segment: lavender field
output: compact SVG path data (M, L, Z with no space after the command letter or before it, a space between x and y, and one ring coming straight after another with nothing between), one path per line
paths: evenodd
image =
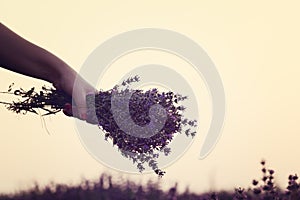
M21 191L14 194L4 194L0 195L0 200L78 200L157 200L233 200L251 199L264 200L295 200L300 199L300 194L299 187L300 183L296 174L287 176L288 182L286 188L278 188L274 180L275 171L266 167L266 162L261 160L261 167L262 177L253 180L249 188L235 188L231 191L218 191L201 194L197 194L189 191L187 188L185 192L178 192L177 187L177 183L172 187L167 190L162 190L158 182L150 182L146 185L137 184L131 181L127 181L122 184L113 182L111 175L104 174L96 181L82 181L78 186L70 186L62 184L51 184L43 188L39 187L38 185L26 191Z

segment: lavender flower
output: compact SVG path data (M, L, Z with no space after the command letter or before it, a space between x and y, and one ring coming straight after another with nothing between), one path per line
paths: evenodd
M196 132L192 132L191 128L196 127L196 120L189 120L183 117L183 113L186 108L178 103L188 98L181 95L171 92L160 92L155 88L146 91L138 90L132 90L127 86L134 82L139 81L139 77L137 76L123 81L121 85L117 85L113 89L106 91L100 91L94 95L87 95L87 121L98 125L100 129L104 132L106 140L111 140L114 145L118 148L122 155L130 159L137 164L137 168L141 172L145 169L144 164L146 163L161 177L165 172L159 169L156 161L161 151L166 155L171 154L171 149L166 147L174 139L174 135L182 130L181 126L188 126L192 127L182 131L188 136L190 135L194 137ZM37 109L41 109L46 111L45 115L51 114L55 114L64 108L65 103L72 102L71 98L62 92L52 88L43 87L41 92L36 92L34 87L27 91L20 89L12 93L22 98L19 102L5 103L8 109L18 113L23 113L30 112L38 114ZM132 120L135 125L142 127L149 125L149 132L154 132L157 134L149 135L147 131L141 137L130 134L123 129L134 131L127 121ZM127 99L122 97L130 93L131 95L129 101L129 117L126 113L126 110L122 109L117 110L119 123L117 123L112 110L112 101L115 97L114 106L121 108L128 103ZM154 106L159 106L159 109L155 110L157 118L153 119L150 114L151 110ZM10 86L7 93L11 94L12 86ZM162 128L157 128L159 123L163 124ZM165 115L165 118L159 117ZM151 120L155 121L151 124Z

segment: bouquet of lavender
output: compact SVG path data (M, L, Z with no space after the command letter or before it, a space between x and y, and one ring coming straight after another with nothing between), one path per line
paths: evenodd
M167 146L173 139L175 134L183 132L188 136L194 137L196 132L191 129L196 126L196 120L189 120L183 117L183 113L186 108L180 104L188 97L170 92L160 92L155 88L146 91L140 90L133 90L128 87L133 82L139 81L139 77L135 76L126 80L120 85L116 85L113 89L106 91L100 91L94 95L87 95L87 121L98 125L101 130L105 133L105 139L110 141L116 146L123 156L131 160L137 167L141 173L144 169L144 164L147 163L159 176L163 176L165 172L159 169L157 161L160 152L162 152L167 156L172 150ZM0 102L6 105L8 109L14 112L26 114L28 112L38 114L37 109L41 109L45 111L45 115L55 114L63 109L66 103L72 102L72 98L61 91L43 86L41 91L36 91L34 87L29 90L20 89L12 91L13 84L9 86L8 91L2 93L12 94L21 97L18 101L10 103L4 102ZM182 127L187 126L187 128Z

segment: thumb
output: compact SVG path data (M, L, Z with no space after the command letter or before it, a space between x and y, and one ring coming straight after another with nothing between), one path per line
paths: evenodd
M86 97L84 92L79 92L81 93L75 93L73 97L74 98L74 102L75 102L78 115L77 117L82 120L86 120L87 118L87 112Z

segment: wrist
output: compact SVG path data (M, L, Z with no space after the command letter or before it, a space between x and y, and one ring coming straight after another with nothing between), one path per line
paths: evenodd
M63 62L58 62L60 63L56 63L53 68L54 69L54 73L50 73L52 74L49 76L51 80L49 80L54 86L55 88L64 90L65 91L70 94L72 93L72 89L74 88L68 88L68 86L73 85L74 82L76 78L77 73L73 70L70 66Z

